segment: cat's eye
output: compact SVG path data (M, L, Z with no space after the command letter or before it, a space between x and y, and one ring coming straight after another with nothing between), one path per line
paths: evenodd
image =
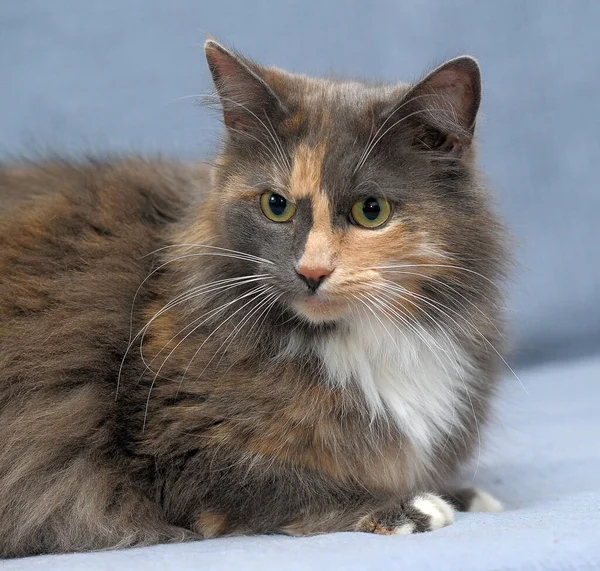
M354 204L351 210L350 219L352 223L366 228L373 229L382 226L389 218L391 214L391 205L387 200L379 198L369 197Z
M268 192L261 195L260 200L260 205L263 212L268 219L275 222L287 222L292 218L296 210L296 206L284 197L278 194Z

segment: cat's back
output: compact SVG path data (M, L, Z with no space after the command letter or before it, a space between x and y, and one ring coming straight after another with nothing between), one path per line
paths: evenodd
M21 377L25 355L29 365L38 365L41 372L49 373L53 365L59 368L69 361L89 362L102 357L96 350L101 345L116 351L126 337L133 297L138 287L152 270L155 259L150 253L166 245L170 228L179 221L189 202L207 185L208 177L203 167L190 167L173 162L135 158L122 158L113 160L88 160L75 163L61 160L0 166L0 337L0 375L5 378L13 372Z
M137 221L154 228L178 219L189 202L207 187L209 178L207 167L187 165L167 160L149 160L136 157L91 159L75 161L59 159L36 162L30 161L11 164L0 164L0 234L4 235L11 224L28 220L39 228L52 226L73 230L79 222L103 221L108 233L110 228L122 237ZM72 214L80 218L73 221Z
M72 163L60 160L0 167L0 514L0 556L62 550L66 541L77 537L80 545L92 548L93 529L113 530L118 525L99 508L100 504L135 506L130 513L144 513L149 520L153 513L129 482L129 472L121 469L128 443L122 399L115 401L118 374L132 327L139 327L143 309L155 293L150 279L137 291L158 264L152 252L166 245L171 228L176 226L189 201L201 192L207 180L205 170L165 161L122 159ZM130 375L134 389L138 369ZM137 292L136 309L132 312L132 302Z
M0 276L8 277L20 273L55 276L63 270L72 274L93 271L95 265L112 257L115 272L120 258L133 259L149 254L148 248L164 241L170 225L179 221L188 203L208 184L208 174L203 167L191 167L173 162L127 158L123 159L70 162L61 160L0 166Z

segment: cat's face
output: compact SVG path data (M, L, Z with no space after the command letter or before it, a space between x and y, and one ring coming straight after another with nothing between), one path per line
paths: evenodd
M307 321L316 324L350 318L360 312L406 319L419 311L432 309L431 289L440 284L463 291L473 286L475 273L481 273L485 263L473 265L473 260L483 258L492 241L488 234L486 204L473 172L471 142L480 93L478 65L471 58L459 58L439 68L415 86L375 87L357 83L314 80L260 67L230 53L214 42L207 42L207 56L224 111L227 137L216 171L216 184L211 199L222 246L270 261L244 265L244 272L269 273L271 286L280 294L279 301Z

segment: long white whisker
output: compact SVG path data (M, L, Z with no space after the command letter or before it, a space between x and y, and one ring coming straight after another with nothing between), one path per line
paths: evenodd
M133 322L135 306L139 293L146 282L156 273L169 264L182 259L206 255L221 255L224 257L238 258L244 260L261 262L274 264L274 262L259 257L228 249L219 247L202 244L181 244L177 245L166 246L158 249L143 256L143 258L168 248L185 246L196 247L202 247L227 252L227 254L213 253L200 253L188 254L176 257L163 263L149 273L149 275L143 280L134 293L130 314L130 328L128 344L123 358L120 365L115 394L115 398L118 398L118 394L122 370L127 355L135 339L133 337ZM240 254L244 257L237 256L233 254Z
M432 94L421 94L423 95L411 97L409 100L403 102L389 113L387 117L375 133L374 135L370 135L369 140L354 170L354 175L363 166L370 151L370 147L375 144L375 139L391 118L401 109L410 103L422 98L435 96Z
M150 387L146 403L142 428L142 432L144 431L146 423L149 404L152 391L163 367L174 352L178 347L202 325L202 323L195 327L181 339L169 353L155 374ZM193 359L208 340L219 328L249 303L249 301L233 313L215 329L208 336L203 342L194 354ZM229 305L246 298L251 295L255 294L259 290L266 286L262 285L240 296L228 304ZM184 377L191 363L191 360L184 373Z
M276 131L268 115L265 116L270 126L274 141L279 150L280 155L290 172L292 170L292 166L289 161L288 157L285 154L283 146L279 137L278 136Z
M117 399L122 375L124 364L131 349L141 334L141 344L143 344L144 335L155 319L173 307L188 300L198 295L210 293L224 289L269 278L271 274L260 274L256 276L245 276L216 281L193 288L172 300L164 306L142 327L138 333L134 336L132 331L133 323L130 324L130 338L119 367L115 395ZM142 361L146 364L142 354Z
M142 348L145 336L149 326L154 320L167 310L178 304L201 295L211 294L218 291L223 292L239 286L266 280L272 276L266 275L264 276L257 276L233 283L228 283L221 286L211 288L207 290L203 289L199 291L193 291L198 288L193 288L184 294L184 297L180 299L176 298L176 302L171 302L162 308L148 323L145 327L145 330L140 341L140 348ZM154 361L170 343L185 331L207 316L211 317L216 313L225 309L229 306L231 302L227 302L220 306L212 309L193 320L171 337L159 352L148 362L144 359L143 353L141 353L142 360L147 369L154 373L150 367Z
M130 333L129 344L132 340L133 328L133 317L136 300L139 293L146 282L156 273L169 264L182 259L206 255L210 253L201 253L199 254L195 253L193 254L188 254L176 257L163 263L149 273L149 275L143 280L134 293L130 315ZM234 251L215 247L196 244L189 244L188 246L201 246L218 249L219 250L227 250L230 254L237 253ZM172 247L176 247L179 245L174 245L172 246L166 246L148 254L147 254L141 258L146 257L161 250ZM273 264L274 263L261 258L257 258L257 261L259 261ZM228 255L225 257L236 257ZM221 254L212 254L216 256Z
M155 379L160 375L160 370L172 354L185 338L167 355L158 371L153 370L151 366L154 361L169 345L176 338L187 329L194 327L186 338L195 332L203 325L219 314L224 312L229 307L240 299L240 297L225 303L204 313L189 323L163 345L163 346L148 363L146 360L143 352L143 348L146 331L145 330L140 340L140 358L145 367L145 372L140 376L140 380L147 371L155 375ZM176 380L165 377L161 377L174 382ZM226 289L231 289L236 286L231 286Z
M168 303L156 313L140 331L142 335L140 341L140 352L142 349L146 333L154 320L173 307L191 299L204 295L211 294L217 292L224 292L239 286L267 280L270 276L264 277L258 277L248 278L242 281L238 281L235 283L228 283L206 289L200 286L187 291ZM212 316L214 312L227 307L236 300L232 300L216 308L209 310L185 326L178 334L179 334L195 324L203 318L208 315ZM149 368L142 352L141 356L146 368Z
M182 376L180 385L181 385L191 365L195 358L206 343L217 331L243 309L261 295L266 287L265 285L261 285L245 295L238 298L234 301L239 301L253 294L255 296L236 310L227 318L222 322L210 333L196 350L185 369Z
M366 162L368 158L378 144L388 132L394 128L401 123L407 120L411 117L418 114L423 113L430 113L433 111L429 109L421 109L408 114L395 122L376 138L375 138L368 151L353 173L355 173L363 167ZM444 110L440 109L435 109L438 111L444 112Z
M364 269L372 269L383 270L390 269L388 270L422 267L428 267L447 268L460 270L476 275L485 280L492 285L498 290L501 290L500 286L486 276L480 273L465 267L461 266L446 264L402 264L398 265L391 265L377 266L366 268Z
M400 289L404 294L421 300L443 314L449 319L462 331L466 334L468 334L464 328L447 312L450 311L460 318L476 332L481 338L496 354L500 358L504 364L517 380L526 393L528 392L519 377L496 348L475 325L458 312L436 301L410 291L389 280L385 280L394 286Z
M420 332L416 328L417 321L414 326L408 321L408 314L400 314L399 311L392 307L383 300L376 300L386 307L386 310L391 313L408 327L422 340L432 353L437 353L434 349ZM385 296L389 299L395 300L391 295L386 296L386 288L381 284L371 284L379 290L383 289L384 291L379 291L380 295ZM447 354L447 351L442 347L433 339L430 340L435 346L436 349Z
M225 348L217 367L226 353L229 347L239 332L243 327L255 314L262 307L265 302L265 298L261 299L261 296L265 295L267 300L269 300L271 296L276 294L271 293L274 289L272 286L263 290L251 301L257 301L256 306L244 316L228 335L222 343L216 350L213 355L208 361L198 376L200 378L221 349Z
M495 330L502 338L503 336L494 323L478 306L450 285L432 276L416 272L407 272L396 270L394 274L401 274L417 276L431 281L445 287L471 305ZM457 302L468 314L468 310L465 305L457 301Z
M286 172L286 168L280 161L269 146L265 144L262 140L248 132L237 129L230 128L231 131L235 132L248 137L254 140L267 150L272 158L279 168L284 173Z
M230 98L220 96L220 99L224 101L228 101L242 108L253 116L259 122L275 144L276 148L285 159L285 156L283 152L283 148L278 145L277 139L267 126L257 115L244 105ZM287 172L285 167L273 151L273 149L269 147L259 139L250 135L249 133L242 131L231 129L244 135L248 135L250 136L266 148L283 172Z
M264 262L262 263L274 264L274 262L270 260L243 252L222 247L198 243L182 243L178 244L175 244L164 246L146 254L140 258L142 259L167 249L187 247L200 247L223 252L240 256L240 259L248 259L251 261ZM173 260L179 259L178 257Z
M262 327L269 313L279 300L283 294L278 294L271 302L269 305L257 319L247 332L244 341L249 338L251 333L255 326L257 326L256 333L257 331L257 339L259 335Z

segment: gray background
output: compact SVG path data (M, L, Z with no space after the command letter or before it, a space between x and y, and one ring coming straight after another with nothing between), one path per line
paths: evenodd
M479 130L482 164L499 196L499 205L514 235L518 261L509 306L516 342L515 360L520 364L593 352L600 350L600 191L596 180L600 156L600 3L580 1L428 1L316 2L298 1L104 0L97 2L77 0L0 0L0 158L55 149L75 153L106 150L160 152L189 157L211 157L221 126L213 114L194 105L195 96L211 90L201 48L207 32L260 61L300 72L410 81L448 57L470 52L479 59L484 74L484 98Z

